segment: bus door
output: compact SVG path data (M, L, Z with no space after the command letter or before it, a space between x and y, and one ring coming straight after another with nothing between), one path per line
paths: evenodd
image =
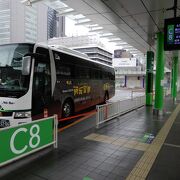
M44 108L48 108L49 105L50 107L51 99L51 79L50 64L49 53L47 49L47 53L49 54L43 54L43 56L40 56L35 59L34 74L33 84L32 101L32 115L35 115L43 113L44 109ZM46 50L45 48L44 50Z
M92 82L91 80L92 91L93 105L101 103L100 102L100 96L102 93L101 89L102 87L102 79L101 81L102 77L101 72L99 69L93 68L91 70L91 76Z

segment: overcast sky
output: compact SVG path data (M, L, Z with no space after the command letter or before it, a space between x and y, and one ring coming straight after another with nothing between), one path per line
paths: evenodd
M78 26L80 25L76 26L75 23L76 22L72 20L68 18L67 17L65 22L67 23L65 24L66 30L66 35L70 37L75 36L85 35L89 35L92 33L89 33L89 29L84 26ZM111 43L107 41L109 40L105 39L100 39L100 41L104 44L106 49L112 52L115 50L113 49L120 49L119 47L115 46L115 43Z

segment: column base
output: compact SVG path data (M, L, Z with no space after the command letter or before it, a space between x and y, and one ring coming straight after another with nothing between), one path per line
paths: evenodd
M155 109L153 109L153 114L158 116L162 116L163 114L163 110Z
M146 106L151 107L154 105L152 104L146 104Z
M176 104L176 100L178 99L174 98L173 99L173 103Z

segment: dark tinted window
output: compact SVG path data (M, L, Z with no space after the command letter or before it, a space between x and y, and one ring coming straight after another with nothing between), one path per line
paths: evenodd
M93 69L95 68L91 69L91 79L102 79L102 71L97 69Z
M59 52L53 51L54 57L55 60L59 60L63 63L70 64L74 64L76 61L76 57L66 54Z
M51 76L50 63L49 50L44 48L38 47L35 52L41 54L37 57L36 58L34 70L34 88L37 88L41 93L45 91L48 92L44 94L48 94L51 90Z
M69 63L68 62L70 61L66 61L69 56L67 56L64 54L57 52L53 51L53 53L55 61L56 70L57 78L72 78L73 76L73 65Z
M110 80L115 80L115 74L114 70L112 70L109 72L109 76Z
M41 54L43 56L39 57L41 58L41 61L45 61L49 63L50 63L49 50L41 47L37 47L36 52L37 53Z
M113 80L115 79L114 75L114 71L113 69L103 65L97 64L96 64L93 62L82 59L66 54L59 52L53 51L55 61L56 65L57 72L57 76L68 77L70 77L78 79L78 78L85 79L104 79Z
M56 63L57 65L57 71L56 69L57 76L66 76L67 78L67 76L71 77L72 73L71 72L71 68L67 65L65 65L61 66L60 64L58 67L58 63Z
M107 71L103 71L102 75L103 73L103 79L107 79L105 80L109 79L109 73Z
M75 66L75 78L89 79L90 77L90 69L88 67L82 66Z
M72 74L73 69L72 65L68 64L55 60L56 70L57 77L62 78L68 78L73 77L73 72Z

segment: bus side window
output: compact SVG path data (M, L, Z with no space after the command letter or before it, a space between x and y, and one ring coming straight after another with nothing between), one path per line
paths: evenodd
M100 74L100 78L101 80L103 75L102 70L99 71Z
M34 88L40 92L44 92L46 91L48 93L52 92L51 91L50 84L51 86L50 72L50 68L48 64L47 63L39 62L35 68L34 77L34 86L35 84Z
M70 79L71 75L71 68L67 66L64 65L62 66L57 67L56 71L57 75L57 77L62 78L68 78L69 77Z
M56 65L56 72L57 78L63 78L61 79L71 78L73 75L73 69L72 65L66 64L56 61L55 63Z
M115 77L113 72L111 72L110 75L110 80L115 80Z
M77 79L80 78L85 79L89 79L90 77L90 72L89 68L81 66L75 66L75 76Z
M55 61L56 69L56 74L58 79L62 79L73 78L74 74L73 65L68 62L65 62L69 59L66 59L70 57L66 55L58 52L53 51Z
M104 71L103 74L103 79L107 80L108 78L109 80L109 76L108 72Z
M102 72L100 70L96 69L91 69L91 79L102 79Z
M100 79L101 74L99 70L95 70L95 79Z
M95 70L93 69L91 69L91 74L90 75L91 79L95 79Z

